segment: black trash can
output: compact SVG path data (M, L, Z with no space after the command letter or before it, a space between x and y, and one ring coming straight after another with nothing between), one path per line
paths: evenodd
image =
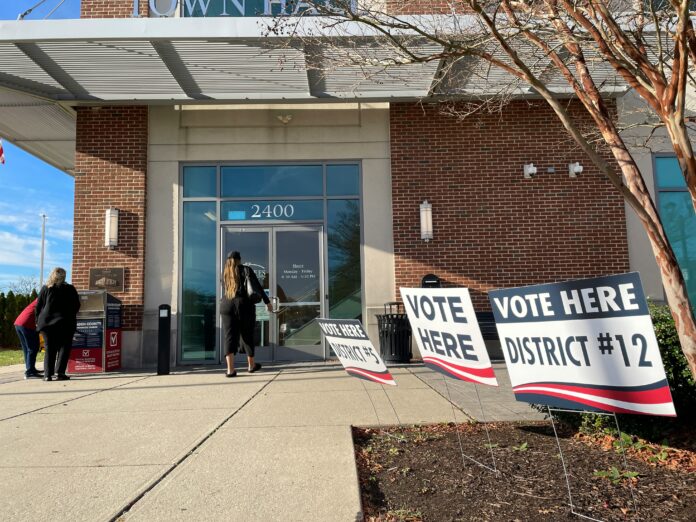
M389 302L384 305L385 314L377 314L380 348L380 352L384 361L388 363L408 363L412 357L411 348L411 340L412 332L408 317L403 308L403 304L398 302Z

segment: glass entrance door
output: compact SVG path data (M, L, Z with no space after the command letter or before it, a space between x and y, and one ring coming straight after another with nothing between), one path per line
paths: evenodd
M274 228L273 256L274 282L274 294L278 299L278 310L275 316L277 328L276 347L276 360L293 360L324 359L324 352L319 328L314 319L322 317L324 298L321 235L321 227L307 228Z
M263 303L257 305L256 317L255 341L257 346L256 355L259 361L282 361L324 359L324 350L319 329L313 319L322 316L324 309L322 226L239 227L232 226L222 226L222 249L223 263L228 253L237 249L241 254L243 263L253 269L266 292L273 297L275 313L269 314Z

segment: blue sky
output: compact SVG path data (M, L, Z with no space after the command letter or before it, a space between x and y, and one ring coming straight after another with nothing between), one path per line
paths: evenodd
M21 276L39 277L41 224L40 213L48 215L46 230L45 274L54 266L62 266L70 270L72 255L74 182L72 177L34 157L3 139L6 163L0 167L0 291L4 291ZM0 19L15 20L20 13L37 4L39 0L0 1ZM79 18L79 0L66 0L50 18ZM61 0L47 0L25 19L42 19L59 4Z

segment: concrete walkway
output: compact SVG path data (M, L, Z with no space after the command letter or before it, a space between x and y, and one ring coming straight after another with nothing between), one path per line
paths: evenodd
M399 386L386 388L349 377L335 365L274 366L252 375L241 371L236 379L225 379L221 369L178 372L166 376L138 373L85 376L62 382L24 381L19 366L0 371L0 512L5 520L246 520L322 520L351 521L360 518L360 504L350 425L450 422L454 416L451 404L407 368L392 370ZM457 421L465 421L467 416L457 411Z

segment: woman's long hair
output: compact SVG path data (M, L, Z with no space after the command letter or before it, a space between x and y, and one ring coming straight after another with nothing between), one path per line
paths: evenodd
M237 267L242 264L240 259L228 258L225 263L223 274L223 283L225 295L228 299L232 299L235 297L237 290L241 284L241 278Z
M48 287L58 286L64 283L66 278L66 272L64 268L57 267L52 270L47 280L46 285Z

